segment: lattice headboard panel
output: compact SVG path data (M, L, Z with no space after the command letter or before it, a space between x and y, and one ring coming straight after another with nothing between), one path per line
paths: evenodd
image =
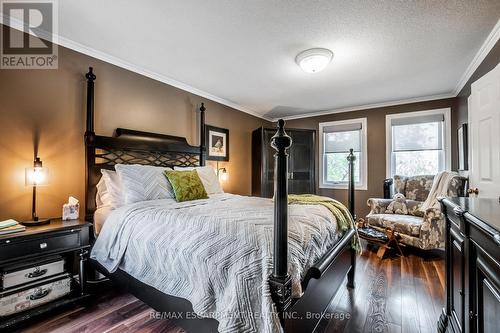
M149 165L165 167L182 166L182 167L197 166L200 162L200 155L198 154L175 152L156 152L138 151L119 149L96 149L95 160L95 165L107 168L114 168L114 165L119 164L134 164Z

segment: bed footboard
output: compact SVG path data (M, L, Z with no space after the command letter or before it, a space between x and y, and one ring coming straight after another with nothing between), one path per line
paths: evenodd
M356 231L352 230L347 231L346 233L336 245L328 252L313 266L308 270L302 282L302 290L305 291L306 290L311 279L320 279L326 272L335 261L342 253L346 247L346 245L350 245L355 232Z
M302 332L313 332L321 321L335 295L344 282L347 274L349 280L349 275L353 268L351 264L352 259L355 255L355 251L351 247L351 241L354 234L354 230L350 230L332 250L323 257L321 261L307 272L306 277L303 282L303 287L306 283L306 289L302 297L296 301L289 310L283 314L285 333Z

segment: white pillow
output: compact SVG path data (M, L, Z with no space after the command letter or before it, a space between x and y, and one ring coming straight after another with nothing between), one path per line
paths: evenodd
M105 182L102 176L101 177L97 185L96 186L97 191L96 194L96 204L98 210L100 208L105 205L104 204L102 200L102 193L106 191L106 187Z
M116 209L124 204L124 199L122 193L122 188L121 184L120 179L116 172L111 170L101 169L102 176L97 186L97 194L96 198L97 208L108 207L112 209Z
M123 190L124 198L126 204L142 201L170 198L174 198L174 193L172 188L163 171L170 170L170 168L150 166L146 165L134 165L116 164L115 169L120 178Z
M217 176L215 169L211 166L205 166L201 167L174 167L174 170L191 170L195 169L197 172L201 180L208 195L215 194L224 193L221 185Z

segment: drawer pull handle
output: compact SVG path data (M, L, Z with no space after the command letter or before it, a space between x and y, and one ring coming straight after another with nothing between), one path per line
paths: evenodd
M43 290L42 288L39 288L35 290L34 294L30 295L30 300L36 300L41 299L47 296L51 292L51 288Z
M453 212L458 216L461 217L463 216L465 212L464 211L460 206L457 206L453 208Z
M498 246L499 245L500 247L500 234L498 233L494 235L494 239Z
M43 269L41 270L38 266L34 271L26 275L29 278L36 278L42 276L46 274L48 270L47 269Z
M47 248L47 243L43 242L45 243L40 243L40 249L44 249Z

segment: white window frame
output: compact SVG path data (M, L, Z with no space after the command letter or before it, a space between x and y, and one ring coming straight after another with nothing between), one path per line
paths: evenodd
M367 117L363 118L359 118L346 120L319 123L319 179L320 181L319 188L336 189L346 189L348 188L347 184L339 184L325 183L323 175L325 167L323 136L324 138L324 128L334 126L354 124L362 123L361 134L361 150L360 154L361 158L360 173L360 182L355 183L355 190L367 190L368 178L368 170L367 166L368 162L367 139Z
M451 169L451 108L443 108L441 109L437 109L413 112L410 112L386 115L386 177L391 179L392 175L392 119L410 118L433 115L443 115L444 119L444 127L443 147L445 155L445 165L444 169L450 171Z

